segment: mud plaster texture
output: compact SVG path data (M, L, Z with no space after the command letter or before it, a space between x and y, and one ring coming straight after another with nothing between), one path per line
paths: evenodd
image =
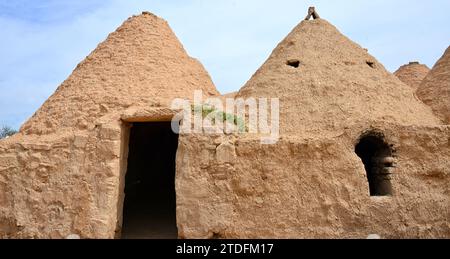
M200 63L188 55L165 21L148 13L129 19L93 51L84 61L80 63L72 74L23 126L18 134L0 142L0 237L19 238L63 238L71 234L77 234L84 238L113 238L120 229L123 197L123 186L126 164L128 134L131 122L154 121L170 121L176 112L167 108L174 98L192 99L195 90L202 90L205 96L220 96L208 74Z
M431 106L434 112L442 119L447 123L445 124L450 124L450 46L445 52L441 59L437 62L431 71L423 81L417 91L417 96L425 103Z
M375 233L385 237L427 238L450 237L450 199L450 129L432 114L431 109L415 99L413 90L387 71L363 49L342 35L325 20L303 21L276 49L268 60L239 92L237 97L280 97L281 106L281 139L276 145L261 145L260 135L180 135L176 169L177 223L180 238L363 238ZM188 56L164 20L148 13L129 19L88 57L24 126L18 134L0 142L0 238L63 238L75 233L82 238L120 238L130 126L135 122L170 120L176 112L168 108L171 98L192 98L194 89L203 89L207 96L219 96L207 73L199 63ZM394 151L396 168L392 178L393 197L370 197L367 178L363 163L354 151L361 134L372 131L381 132Z
M431 109L419 101L414 95L414 91L389 72L372 56L364 49L341 34L333 25L322 19L310 21L304 21L298 26L278 45L269 58L240 91L237 96L245 98L252 97L279 97L281 102L280 126L282 134L295 135L305 137L312 137L335 136L343 129L357 123L372 120L396 123L400 125L437 125L442 123L432 113ZM287 63L294 61L300 62L298 68L290 66Z
M188 136L181 138L178 158L177 193L177 212L180 238L365 238L373 232L385 238L441 238L450 236L449 216L450 164L448 158L450 154L449 127L407 127L374 123L371 129L383 129L387 141L394 145L396 166L392 181L394 192L393 197L370 197L366 172L360 159L354 152L355 142L361 131L368 129L366 124L355 125L338 136L327 138L311 139L286 136L275 145L261 145L259 138L223 137ZM226 160L218 159L218 153L227 152Z
M408 64L402 66L393 74L396 76L403 82L414 89L415 91L419 87L424 78L426 77L430 70L426 65L418 63L419 62L412 62Z

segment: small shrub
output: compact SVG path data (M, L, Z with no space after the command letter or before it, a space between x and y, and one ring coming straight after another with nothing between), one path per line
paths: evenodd
M220 111L210 106L206 105L200 106L196 106L192 105L192 111L197 114L201 113L203 118L205 118L209 115L211 115L212 119L212 121L214 124L217 117L221 122L228 122L233 124L237 126L240 133L245 132L246 132L246 127L245 122L243 119L236 115L227 113L222 111Z
M12 128L8 126L2 126L0 130L0 139L4 139L5 138L13 135L17 133L17 131Z

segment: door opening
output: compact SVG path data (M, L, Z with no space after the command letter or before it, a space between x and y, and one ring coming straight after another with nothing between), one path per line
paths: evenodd
M130 133L127 172L125 178L125 196L123 214L122 239L176 239L178 235L176 221L175 165L178 142L178 135L172 131L170 122L152 122L150 123L133 123Z

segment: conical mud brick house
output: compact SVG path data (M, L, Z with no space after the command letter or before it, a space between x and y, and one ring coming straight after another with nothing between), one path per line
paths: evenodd
M65 128L85 130L93 127L97 119L109 114L126 109L132 106L141 105L149 107L168 106L174 97L192 97L193 90L201 90L210 95L219 95L210 78L200 63L187 55L181 44L171 30L166 22L149 13L129 19L78 66L73 73L57 90L29 121L22 127L21 132L28 134L44 134L58 132Z
M73 233L82 237L111 238L118 234L122 213L118 216L117 211L122 209L125 175L127 170L128 142L133 141L135 135L145 134L148 128L155 135L150 146L155 146L154 150L148 150L148 163L157 163L165 159L167 163L175 159L175 154L157 147L157 143L168 138L168 144L177 136L166 133L170 128L170 121L174 114L168 107L174 98L192 98L195 90L203 90L204 94L214 96L219 95L208 74L198 61L188 56L183 47L165 21L149 13L145 13L128 20L93 51L84 61L80 63L72 74L21 129L19 134L0 143L0 237L61 238ZM162 153L168 157L159 158ZM130 132L133 125L135 130Z
M450 127L443 125L430 108L415 98L413 90L389 72L361 47L344 36L332 25L319 17L315 11L308 15L317 19L303 21L277 46L269 58L238 93L236 98L278 98L280 106L280 139L270 146L261 142L261 133L234 134L172 133L170 126L172 117L179 112L169 108L172 98L192 99L194 90L201 89L206 96L214 97L218 94L207 73L199 63L188 56L165 22L148 13L129 19L86 59L43 106L22 128L19 134L0 142L0 236L8 238L62 238L72 235L88 238L153 237L205 238L365 238L372 233L387 238L410 237L450 237L450 185Z
M432 107L433 111L448 124L450 124L450 47L445 52L443 56L435 65L431 71L428 75L423 81L417 91L417 95L423 102Z
M411 87L415 90L417 89L425 77L426 77L430 70L427 66L418 62L410 62L409 64L401 66L394 74L396 76L403 82Z

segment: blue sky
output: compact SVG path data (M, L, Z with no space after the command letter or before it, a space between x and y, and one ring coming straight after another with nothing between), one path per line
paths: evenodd
M87 55L128 17L148 10L167 20L191 56L198 58L206 67L219 90L224 93L238 90L265 60L280 40L305 17L308 6L315 5L321 16L335 25L346 35L366 48L392 72L401 65L413 60L418 60L432 67L450 43L450 0L393 0L340 0L305 1L299 0L116 0L0 0L0 125L5 124L18 128L54 91L57 87Z

